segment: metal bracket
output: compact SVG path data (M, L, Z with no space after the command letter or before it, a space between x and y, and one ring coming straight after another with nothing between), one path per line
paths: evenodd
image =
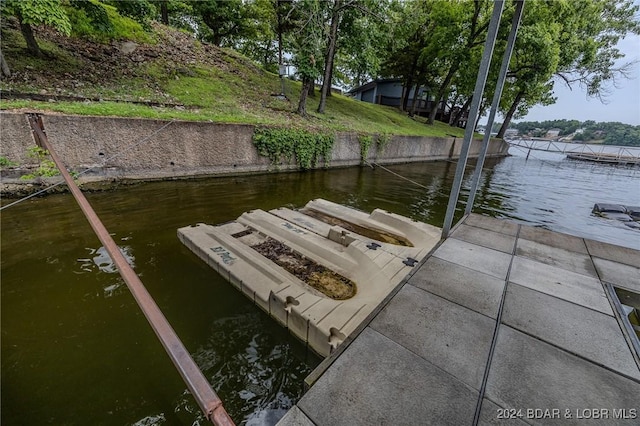
M401 263L411 267L415 266L418 262L419 261L413 258L409 257Z

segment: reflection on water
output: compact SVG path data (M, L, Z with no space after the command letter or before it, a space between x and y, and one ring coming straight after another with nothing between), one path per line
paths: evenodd
M110 257L105 247L101 246L99 249L85 248L89 253L90 258L80 258L78 259L80 271L77 273L92 272L96 268L102 272L109 273L117 273L117 267ZM132 254L132 248L129 246L118 246L121 252L131 267L135 269L135 258Z
M391 166L392 170L428 188L419 187L377 168L353 168L297 173L141 184L105 192L88 194L88 198L162 310L236 421L251 424L272 424L301 396L304 378L320 360L177 241L176 229L190 224L227 222L252 209L298 208L315 198L323 198L366 211L381 208L438 226L442 225L456 164L445 162ZM1 396L3 425L78 424L205 424L202 415L113 266L103 250L100 245L70 195L64 194L29 200L2 212L1 257L2 264L1 309ZM590 214L595 202L640 205L639 170L565 160L563 156L536 152L526 160L526 153L514 153L513 157L489 162L482 175L474 211L563 232L640 248L640 232ZM460 218L470 178L466 175L457 214Z

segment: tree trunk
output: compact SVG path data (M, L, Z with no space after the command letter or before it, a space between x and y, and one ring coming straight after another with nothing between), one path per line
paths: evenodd
M334 68L332 65L329 80L331 83L333 80ZM330 85L326 95L327 97L331 97L332 95L331 85Z
M320 114L325 112L327 94L331 88L331 81L332 71L337 42L337 38L340 15L341 0L335 0L332 14L330 31L326 56L324 70L320 101L317 110Z
M283 28L282 15L281 4L280 0L277 0L276 5L277 21L278 21L277 25L278 39L278 64L283 66Z
M19 22L20 28L27 45L27 49L32 55L40 58L44 57L44 56L35 38L30 24L23 23L20 15L19 18Z
M448 89L451 81L457 69L457 66L452 65L449 70L447 75L446 75L445 79L439 87L437 95L434 100L434 107L430 113L427 124L434 124L436 115L438 111L438 107L443 99L445 93Z
M450 120L450 126L455 127L457 127L457 124L461 117L464 113L469 107L472 101L473 97L473 95L468 98L452 120Z
M10 77L11 73L8 65L1 50L0 51L0 68L3 76Z
M419 84L416 84L415 86L413 99L412 100L412 104L411 109L409 115L411 117L413 117L415 114L416 109L416 105L418 98Z
M403 91L401 102L399 107L401 111L406 111L407 109L408 100L411 88L413 86L413 82L416 71L418 59L418 56L416 55L413 60L411 68L405 87L407 91Z
M313 80L311 80L308 89L308 96L315 98L316 95L315 90L315 81Z
M309 86L313 86L313 80L307 77L303 77L302 86L297 112L299 114L303 117L307 115L306 108L306 102L309 92Z
M452 100L450 108L452 112L456 105L457 105L460 94L456 94L455 98ZM448 124L451 126L453 126L453 120L457 115L456 116L450 115Z
M503 138L506 131L509 126L511 120L518 106L524 95L524 92L519 92L504 118L504 120L496 136L498 138Z
M160 4L161 18L161 22L165 25L169 25L169 18L168 13L167 0L163 0Z
M405 111L407 103L408 93L410 89L408 88L409 86L405 83L402 88L402 92L400 102L398 107L400 111Z

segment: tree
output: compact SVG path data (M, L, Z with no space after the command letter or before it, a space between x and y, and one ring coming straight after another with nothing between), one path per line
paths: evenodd
M237 48L240 52L262 64L264 68L274 73L278 73L278 66L281 62L282 35L286 28L285 21L286 17L284 5L291 3L278 0L256 0L248 6L252 8L251 15L254 19L251 28L246 31L245 36L239 39L237 44Z
M335 64L335 57L339 47L339 42L341 38L346 39L358 36L348 30L357 30L359 25L353 25L355 20L359 17L364 15L381 19L377 14L385 8L381 1L377 0L371 0L367 2L355 0L334 0L328 4L332 5L328 11L331 17L329 28L326 38L326 53L325 57L321 91L321 95L318 107L318 112L323 113L326 106L326 98L330 96ZM365 26L364 31L376 30L374 26ZM346 20L350 25L342 25ZM371 10L377 10L375 14ZM362 20L360 24L365 23Z
M193 10L191 3L187 0L148 0L155 12L152 18L158 20L165 25L170 25L196 34L197 17Z
M32 25L38 25L43 24L51 27L68 36L71 31L71 25L68 17L63 8L60 0L4 0L2 9L4 13L15 15L18 19L21 31L27 45L27 49L29 53L40 58L44 56L33 34Z
M252 26L255 22L254 10L251 3L245 3L241 0L196 0L191 2L192 7L194 12L205 25L207 32L202 28L200 29L201 37L219 47L223 45L234 45L235 40L251 34Z
M633 4L632 0L577 0L549 2L526 2L523 23L520 29L505 88L505 94L501 106L505 119L497 136L502 137L512 119L525 115L534 104L554 104L553 87L557 80L571 87L577 85L587 89L587 95L605 99L609 83L615 85L616 79L628 77L629 63L618 67L615 62L623 56L616 46L617 42L628 33L640 34L640 23L635 17L640 7Z
M440 104L448 100L470 102L471 91L464 93L465 86L462 82L476 80L470 78L473 69L471 63L474 56L483 43L489 21L491 2L487 0L446 2L435 0L426 0L419 2L402 2L392 3L391 8L394 35L390 44L392 53L383 66L383 74L403 78L404 87L401 109L405 110L408 103L407 95L415 86L414 97L419 87L428 85L433 101L428 120L432 125L439 110ZM452 90L456 81L458 86L456 90ZM417 105L414 99L412 110Z
M426 43L426 35L432 32L435 27L435 22L429 19L430 7L432 2L399 2L392 2L389 8L389 36L385 45L383 45L388 53L381 65L381 75L385 77L393 77L400 78L404 84L399 108L404 111L407 107L409 93L414 86L419 87L418 74L426 79L426 74L418 72L425 67L423 61L427 55L423 55L422 49Z
M440 24L438 29L441 34L439 38L433 37L438 44L432 48L430 54L433 61L433 52L447 60L448 69L437 88L435 99L436 103L432 109L428 119L428 124L433 124L438 110L439 103L445 100L453 79L463 65L468 62L473 48L483 45L489 22L491 2L484 1L464 2L460 5L454 3L438 2L438 7L434 9L435 17ZM447 24L448 20L452 24Z
M323 113L325 109L327 95L331 88L331 77L336 49L339 25L342 17L342 11L344 7L346 7L342 0L333 0L332 4L330 28L327 41L326 55L324 65L323 80L321 90L321 95L318 107L318 112Z
M388 43L388 38L391 32L390 21L386 18L388 11L387 2L375 1L375 15L371 13L361 13L353 9L347 10L342 19L340 32L343 36L338 43L334 63L332 80L346 86L356 87L371 79L379 76L382 62L388 53L385 48ZM368 8L374 8L373 4L369 4Z
M295 16L293 19L295 29L291 33L291 44L293 56L293 63L296 67L298 75L302 77L302 85L297 112L303 116L307 116L306 107L306 103L309 91L313 86L315 80L320 74L321 67L317 59L322 57L322 48L324 39L323 32L323 26L324 22L322 6L322 2L318 0L302 0L295 4Z

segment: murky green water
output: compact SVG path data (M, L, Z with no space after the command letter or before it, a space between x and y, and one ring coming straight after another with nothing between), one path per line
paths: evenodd
M56 195L28 201L2 212L1 359L1 416L3 425L75 424L136 425L207 424L134 301L70 195ZM426 191L380 169L358 168L302 173L142 184L87 196L118 244L132 260L139 275L219 395L236 423L273 424L301 396L305 377L320 360L189 251L176 238L176 228L199 222L218 223L235 219L245 210L301 206L311 199L320 197L366 210L378 207L440 226L443 221L455 163L426 163L391 167L394 171L429 187ZM640 206L640 170L564 160L562 156L538 153L527 161L516 151L516 156L489 163L483 177L476 212L501 217L506 217L556 230L640 248L640 233L619 224L589 215L594 202L614 202Z

